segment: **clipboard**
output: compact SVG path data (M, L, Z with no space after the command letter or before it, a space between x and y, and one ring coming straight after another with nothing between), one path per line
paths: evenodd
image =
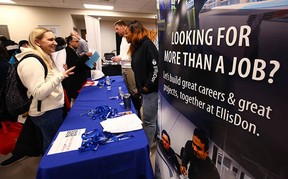
M94 63L97 62L97 61L99 58L100 57L98 53L95 51L93 55L89 58L89 60L85 62L85 66L86 65L91 69L95 68L94 67Z

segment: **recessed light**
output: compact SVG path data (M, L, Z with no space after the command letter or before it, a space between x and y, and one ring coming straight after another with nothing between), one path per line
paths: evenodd
M15 4L16 3L10 0L0 0L0 3Z
M113 10L114 8L114 6L110 6L100 5L88 4L84 4L84 7L88 9L94 9L109 10Z

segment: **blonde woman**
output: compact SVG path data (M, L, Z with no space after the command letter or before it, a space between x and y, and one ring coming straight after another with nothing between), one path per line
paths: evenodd
M51 53L54 52L57 44L55 40L55 35L49 30L44 28L38 27L33 30L29 35L29 42L30 48L25 49L23 52L16 56L17 60L19 60L23 57L28 54L33 54L39 56L45 63L47 67L48 71L46 78L45 77L45 71L43 65L34 57L29 57L24 59L18 66L17 71L22 82L27 89L28 89L27 94L29 96L33 96L32 103L29 110L29 115L34 124L40 128L43 135L43 147L44 153L49 146L63 121L62 114L62 109L64 102L64 97L63 88L61 84L61 81L66 78L74 72L71 71L75 68L73 67L63 72L58 72L56 67L51 57ZM41 110L37 109L38 100L42 101L41 102Z

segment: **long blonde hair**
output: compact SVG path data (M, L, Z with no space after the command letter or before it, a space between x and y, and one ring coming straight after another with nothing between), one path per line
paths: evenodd
M29 44L32 49L33 49L33 53L37 55L42 58L47 66L48 69L51 69L55 67L54 61L52 59L50 55L50 54L45 53L42 49L42 48L37 45L36 46L35 40L37 39L41 40L44 36L44 34L48 32L53 32L50 30L42 27L38 27L34 29L34 30L30 32L29 37Z

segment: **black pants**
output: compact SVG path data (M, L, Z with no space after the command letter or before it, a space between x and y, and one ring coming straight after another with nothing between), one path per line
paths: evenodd
M15 146L14 151L13 149L12 154L16 155L29 156L38 156L43 155L43 139L41 131L32 121L28 115L24 124L18 139Z

